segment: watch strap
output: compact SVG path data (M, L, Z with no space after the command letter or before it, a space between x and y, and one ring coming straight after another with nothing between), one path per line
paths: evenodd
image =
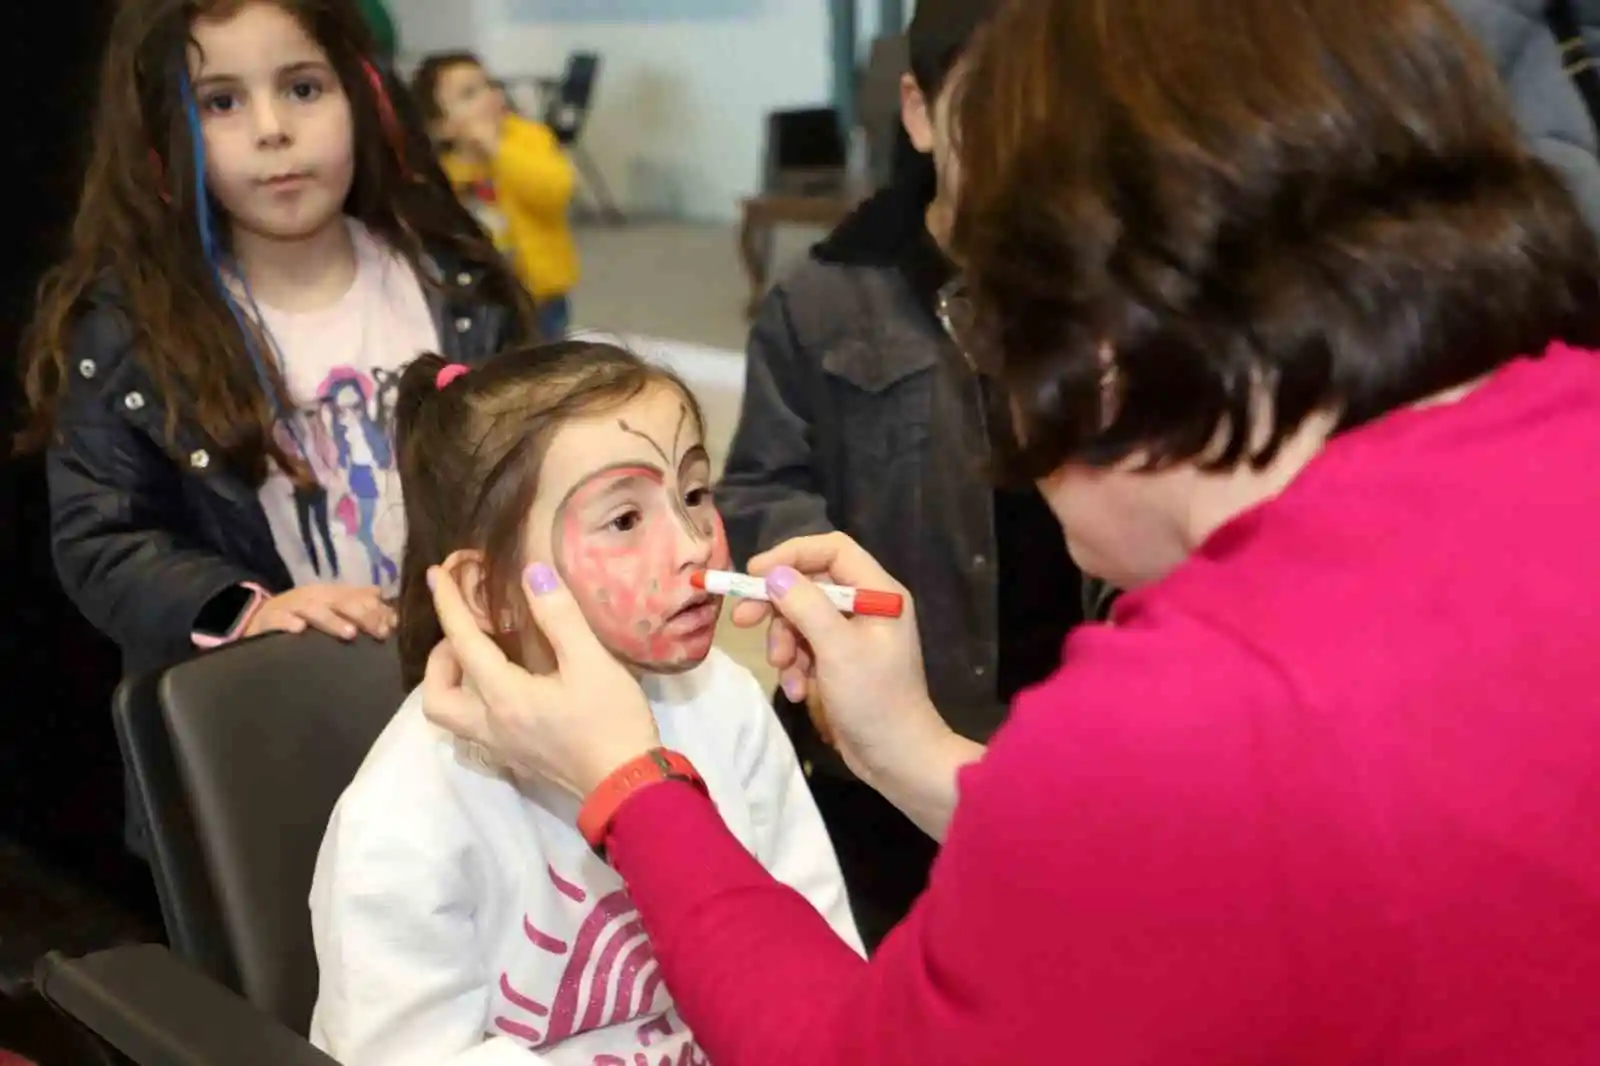
M578 828L589 845L603 858L612 822L624 803L637 792L652 785L671 780L686 781L708 795L704 781L686 756L668 749L658 747L630 760L607 775L585 800L578 814Z

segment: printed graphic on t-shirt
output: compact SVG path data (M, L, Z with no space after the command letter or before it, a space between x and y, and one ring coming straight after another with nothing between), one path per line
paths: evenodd
M501 972L494 1028L500 1034L520 1041L564 1066L705 1066L705 1058L674 1009L639 914L624 890L616 889L598 898L549 867L546 874L557 892L551 913L524 916L522 934L531 952L525 973L556 981L546 989L522 987L511 972Z
M288 314L263 305L258 310L283 372L293 411L281 416L275 434L285 452L303 458L316 483L297 487L284 471L273 471L259 494L278 551L295 585L326 583L378 587L385 596L396 595L404 541L404 508L393 445L393 414L401 371L421 352L439 349L439 338L425 294L413 270L354 220L349 222L357 257L357 274L348 292L331 308Z
M403 516L384 502L399 497L391 491L398 478L392 441L392 417L395 389L401 370L335 367L317 388L313 405L298 410L280 426L286 448L306 460L318 483L313 487L292 489L303 560L319 581L373 584L390 593L397 589L404 530Z

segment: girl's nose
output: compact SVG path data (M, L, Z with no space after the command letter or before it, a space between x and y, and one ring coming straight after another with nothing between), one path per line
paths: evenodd
M288 133L276 99L270 97L263 100L256 101L252 109L258 142L264 146L278 144L287 140Z
M695 523L692 516L685 514L679 517L678 528L677 561L680 570L696 570L705 569L710 560L713 547L713 538L702 532Z

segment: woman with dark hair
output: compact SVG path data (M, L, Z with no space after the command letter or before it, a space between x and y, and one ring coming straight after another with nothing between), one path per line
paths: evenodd
M752 562L777 610L768 653L791 687L821 691L842 755L864 778L943 843L924 897L868 963L858 959L737 845L682 763L664 754L642 696L605 656L552 571L530 568L528 604L558 653L558 672L537 678L507 663L442 573L434 594L447 623L424 686L433 719L489 747L521 777L553 781L584 800L579 822L627 883L684 1017L718 1066L883 1063L1562 1065L1600 1061L1600 787L1600 557L1592 544L1600 515L1600 253L1562 182L1522 144L1491 66L1439 0L1022 0L1006 4L972 54L957 111L962 180L951 248L965 275L942 302L962 349L1003 388L1018 419L1006 469L1038 483L1081 564L1129 587L1110 626L1080 627L1051 679L1023 694L986 750L949 732L926 695L914 619L844 618L805 574L859 587L899 590L866 553L838 533L789 543Z

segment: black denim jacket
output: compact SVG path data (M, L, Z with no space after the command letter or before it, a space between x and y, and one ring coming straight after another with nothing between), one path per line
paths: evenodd
M905 250L925 235L921 209L892 188L867 203L768 295L750 334L743 410L716 495L736 563L793 536L844 529L915 594L929 689L936 704L954 729L983 741L1000 725L1007 709L997 697L998 619L993 487L984 473L990 450L984 392L933 314L920 285L907 277ZM838 767L797 734L801 755L837 771Z
M70 368L72 383L60 409L56 435L47 455L53 557L63 589L89 621L121 647L125 673L139 673L175 663L194 654L191 635L207 606L242 582L255 582L276 593L292 584L277 550L255 486L214 461L193 427L178 424L176 453L165 444L165 400L131 351L131 330L111 288L93 296L76 328ZM514 310L476 295L477 273L442 253L429 266L454 287L425 286L446 357L469 364L481 361L520 336Z

